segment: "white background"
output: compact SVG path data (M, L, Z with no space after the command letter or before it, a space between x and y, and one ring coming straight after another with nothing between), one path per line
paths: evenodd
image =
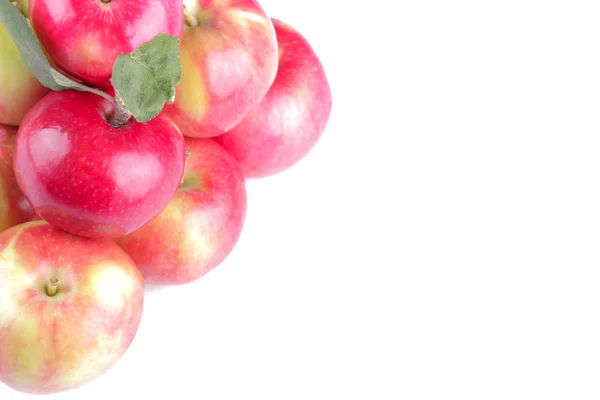
M323 60L333 88L334 108L327 131L313 152L292 170L273 178L249 182L249 211L242 239L226 262L197 283L184 287L150 291L142 326L130 351L108 374L79 390L47 398L54 400L137 399L148 398L226 400L363 399L367 400L468 399L600 399L600 112L600 12L595 1L465 0L398 1L262 0L267 12L293 25L307 37ZM30 399L0 386L0 400Z

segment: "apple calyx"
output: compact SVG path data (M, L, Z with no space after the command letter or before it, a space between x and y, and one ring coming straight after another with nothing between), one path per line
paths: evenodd
M58 292L58 288L60 281L55 277L51 277L49 280L48 284L46 287L46 294L50 297L54 297Z
M156 117L162 110L167 102L174 101L175 87L181 79L180 48L179 50L180 38L160 33L128 54L121 54L114 63L111 82L117 94L116 100L102 90L87 86L60 72L51 65L41 48L34 33L26 19L17 7L9 0L0 0L0 22L3 23L19 49L24 63L41 84L53 91L76 90L90 92L104 97L114 105L117 111L112 119L113 126L123 126L132 116L140 123L148 122ZM113 0L100 0L105 4L109 4Z

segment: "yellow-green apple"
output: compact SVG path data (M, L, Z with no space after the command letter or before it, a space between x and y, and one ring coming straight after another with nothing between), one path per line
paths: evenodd
M232 128L257 104L267 91L275 76L277 67L277 45L274 31L271 21L256 0L183 0L188 12L181 47L182 78L176 89L175 103L165 105L165 111L189 137L214 137Z
M0 235L0 381L19 391L37 394L47 394L65 391L82 386L108 371L129 348L138 330L143 310L143 279L133 262L122 249L108 239L88 239L72 235L51 226L44 221L33 221L13 227Z
M246 190L243 174L236 160L212 139L186 138L186 145L188 156L183 180L179 190L173 199L158 217L134 233L115 240L131 257L136 263L147 283L170 285L186 284L195 281L210 271L224 260L232 250L240 236L246 212Z
M307 40L294 28L279 20L273 19L279 47L279 66L276 79L266 95L261 101L238 125L228 132L216 138L240 163L247 178L256 178L270 176L286 170L304 158L319 140L328 122L332 107L332 98L331 91L325 71L319 58Z
M23 60L19 49L4 25L0 21L0 124L19 126L27 111L50 90L41 84L29 70Z
M13 167L13 152L15 136L17 131L15 127L0 125L0 232L1 232L13 226L36 219L39 219L33 210L30 204L24 196L18 185Z
M109 87L114 63L120 54L132 52L142 44L148 42L161 33L180 38L183 30L183 5L181 0L95 0L36 0L29 3L29 14L32 26L41 43L58 67L77 78L94 85Z

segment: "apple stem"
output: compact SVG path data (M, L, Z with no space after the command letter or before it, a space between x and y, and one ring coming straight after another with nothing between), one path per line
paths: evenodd
M187 167L190 155L191 155L191 150L190 152L189 148L185 148L185 158L184 169L184 173L181 179L180 183L180 187L183 185L185 180L186 176Z
M80 91L83 91L95 94L100 96L111 102L112 104L116 106L116 101L108 94L101 90L89 87L78 82L72 80L68 77L57 71L52 67L50 70L53 77L56 82L63 86Z
M47 295L51 297L56 295L58 290L59 281L57 278L54 277L50 278L49 283L46 288L46 291Z
M116 110L114 115L110 118L109 122L114 128L119 128L123 126L130 120L132 115L127 109L121 97L120 97L117 92L116 97Z
M184 21L187 26L195 27L199 25L198 21L187 8L184 4Z

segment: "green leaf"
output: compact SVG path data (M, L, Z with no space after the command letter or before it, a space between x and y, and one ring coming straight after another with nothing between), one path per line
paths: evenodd
M179 44L179 38L163 34L159 34L150 41L143 44L130 54L123 54L118 57L113 68L112 83L118 96L121 98L127 109L135 118L139 122L146 122L157 116L162 110L166 102L171 101L175 94L175 87L181 79L181 70Z
M36 37L25 18L11 2L7 0L0 0L0 20L7 29L20 51L22 59L28 68L43 85L52 90L56 91L60 91L72 89L95 93L106 98L114 103L114 100L104 92L86 86L64 75L51 67L45 55L42 51Z

